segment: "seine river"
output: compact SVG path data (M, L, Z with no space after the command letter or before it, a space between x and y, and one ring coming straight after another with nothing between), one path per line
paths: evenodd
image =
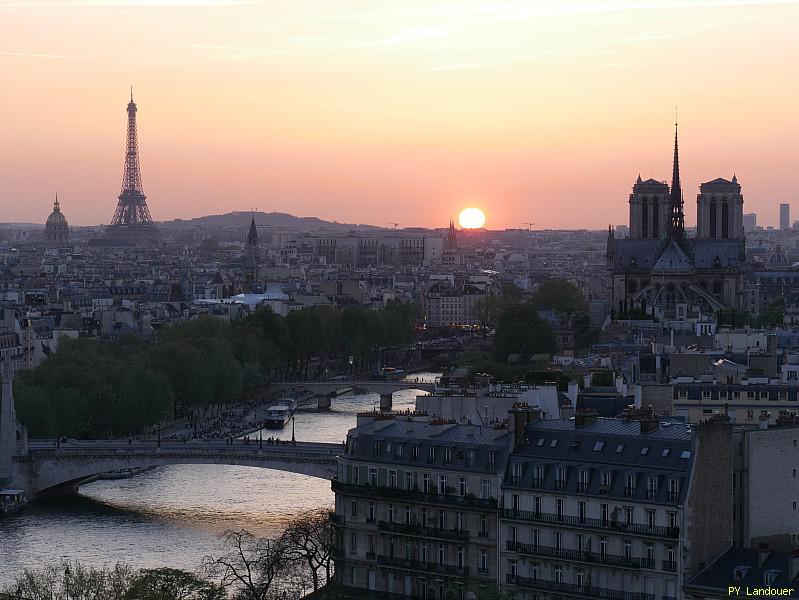
M59 562L63 559L78 560L88 565L99 566L123 562L138 567L169 567L198 570L204 556L221 553L220 533L229 528L244 528L262 536L278 535L287 519L302 511L319 507L332 507L333 497L329 482L301 475L248 467L205 465L160 467L130 479L96 482L82 487L77 495L29 505L25 510L0 520L0 585L9 583L22 570ZM356 422L356 413L378 405L380 397L371 394L334 398L330 412L299 411L295 415L296 440L341 442ZM397 410L413 407L416 391L395 392L393 404ZM414 376L429 381L438 374L422 373ZM287 427L278 437L291 439L291 428ZM265 430L264 438L276 434L271 430Z

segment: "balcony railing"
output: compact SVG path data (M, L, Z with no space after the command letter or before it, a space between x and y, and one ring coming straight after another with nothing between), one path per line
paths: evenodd
M593 600L655 600L655 595L638 592L631 592L591 586L566 583L549 580L528 578L516 575L508 574L505 581L509 584L532 589L584 597Z
M392 488L370 485L361 485L344 483L334 478L331 483L332 490L337 493L349 494L359 496L378 496L396 499L405 499L432 504L443 504L493 510L497 509L497 498L478 498L472 495L461 496L446 494L425 493L418 490L409 490L398 488Z
M385 531L419 537L465 541L469 539L469 532L464 530L427 527L419 525L391 522L382 520L378 522L378 530Z
M457 577L467 577L469 573L468 567L457 567L456 565L442 564L431 562L425 562L414 559L402 559L378 554L377 559L378 564L407 570L431 572L431 573L449 575Z
M566 526L578 526L595 529L616 531L631 534L653 537L679 538L679 527L664 527L660 526L652 527L643 524L625 523L613 520L607 520L592 518L581 519L580 517L550 513L504 509L501 514L504 519L519 520L540 523L547 523Z
M533 488L538 488L542 487L544 482L544 478L542 477L533 477L532 482L532 484L531 484Z
M677 570L677 565L676 561L671 561L663 560L662 565L663 570L665 571L676 572Z
M584 563L598 563L625 568L638 569L655 569L655 559L628 557L604 553L600 553L582 550L560 548L506 541L506 550L533 556L539 556L557 558Z

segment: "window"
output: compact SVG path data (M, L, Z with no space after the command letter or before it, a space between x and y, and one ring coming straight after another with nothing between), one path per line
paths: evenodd
M538 514L542 513L542 498L541 496L537 496L535 497L534 498L534 512Z
M438 529L442 530L446 529L446 514L445 510L439 510L438 513Z
M469 449L467 452L467 466L472 468L475 464L476 452L474 449Z
M391 523L395 522L394 521L394 508L393 504L389 504L388 507L388 521Z
M359 483L359 473L360 469L358 467L354 467L352 473L353 477L352 481L355 485Z
M669 527L673 529L677 527L677 513L675 512L670 512L669 511L668 516Z
M399 458L403 456L404 444L400 443L397 443L395 449L395 456Z
M489 451L488 456L488 465L490 469L494 469L496 465L496 452L494 451Z
M578 515L580 523L586 523L586 518L587 506L585 501L578 501Z
M651 529L655 528L656 518L656 511L654 510L646 510L647 522L647 526Z
M430 493L430 475L426 473L424 474L423 475L423 492L427 494Z
M465 477L459 477L458 488L458 492L459 496L465 496L467 492L467 478Z
M405 524L409 526L412 524L412 514L411 507L406 505L405 508Z
M432 445L429 449L429 461L431 462L435 461L436 455L436 448Z
M514 463L511 468L512 470L512 482L514 485L518 485L521 483L522 475L522 471L523 465L520 463Z
M438 547L438 564L442 566L445 562L445 545L443 544L439 544Z
M609 505L605 503L601 504L601 519L603 523L607 523L609 519Z
M587 492L589 485L589 472L586 470L580 470L578 473L578 492Z
M675 502L678 500L680 491L680 481L677 479L669 479L669 487L668 500L671 502Z
M428 546L426 542L423 542L420 547L420 559L422 563L427 563L428 561Z
M690 459L691 455L691 451L687 450L683 450L681 453L680 458L683 459Z
M540 530L536 528L532 528L530 533L531 545L535 548L539 547L540 541Z
M447 480L447 475L439 475L438 480L438 495L442 495L446 494Z
M554 531L553 536L554 547L556 551L560 551L562 546L562 533L559 531Z
M374 522L375 520L375 512L376 508L375 506L375 502L370 501L368 504L367 518L367 522Z
M558 443L558 439L555 439L551 440L549 445L551 448L555 448L556 447Z
M593 451L597 452L602 450L604 448L605 442L599 441L594 444Z
M605 537L601 537L600 540L600 556L604 559L607 555L607 538Z
M644 456L648 454L649 450L649 447L646 447L646 446L642 448L640 452L640 455Z
M567 477L567 467L558 467L556 470L556 476L555 487L560 490L565 489L566 485Z
M632 545L630 540L624 540L624 556L626 560L630 560L632 555Z
M657 477L653 476L649 476L647 483L647 498L652 499L656 497L658 489L658 484Z
M353 531L350 535L350 550L353 555L357 552L357 533Z
M558 497L555 501L556 509L556 514L560 520L563 516L564 512L563 511L563 499L559 498Z
M626 481L624 493L625 497L631 497L635 495L636 489L636 480L635 475L629 474L626 477Z
M668 457L670 453L670 448L665 448L662 452L662 457Z
M562 566L558 565L554 567L554 579L555 583L559 584L563 582L563 570Z
M457 512L456 515L456 529L459 531L463 531L464 527L464 514L461 512Z
M616 448L616 453L622 453L624 449L624 444L618 444Z
M533 481L532 483L533 487L539 487L543 485L544 477L544 465L535 465L534 470Z
M490 480L485 479L481 481L481 499L491 499L491 484Z
M451 463L452 459L452 452L450 448L446 448L444 452L444 463L447 464Z
M417 445L413 445L412 448L412 459L414 460L418 460L419 456L419 446Z
M483 537L487 537L488 533L488 520L486 514L480 514L480 523L479 536Z
M624 508L625 518L625 522L629 525L633 523L633 518L634 512L632 507L626 507Z
M511 543L516 543L518 539L518 532L516 527L512 525L508 527L508 538Z
M415 479L415 473L411 472L405 472L405 484L406 490L412 490L416 488Z
M486 549L480 549L479 569L481 573L488 573L488 553Z
M378 482L377 473L377 469L370 466L369 471L369 484L375 486L376 486Z
M382 450L382 445L380 441L375 441L374 444L374 455L377 457L381 456Z
M351 505L351 516L356 518L357 514L357 501L352 500Z
M389 473L389 487L393 488L397 488L398 487L397 482L397 471L395 470L390 470Z
M543 446L545 442L544 438L539 438L537 442L537 446L539 447Z

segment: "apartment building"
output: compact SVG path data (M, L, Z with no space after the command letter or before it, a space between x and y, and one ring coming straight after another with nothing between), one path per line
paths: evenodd
M525 600L585 599L634 600L675 600L683 597L681 590L686 577L704 567L731 543L731 427L720 420L694 428L680 423L659 423L654 414L629 411L623 419L600 418L581 410L574 419L537 420L526 426L526 442L512 453L503 486L499 542L500 579L516 597Z
M673 385L673 414L684 419L690 423L696 423L706 420L716 413L725 414L733 424L757 425L764 420L771 424L776 424L778 418L799 410L799 388L794 381L785 383L761 378L744 380L740 383L720 383L716 380L683 382L676 380Z
M497 499L510 448L511 436L507 429L454 424L421 416L380 415L367 420L348 433L345 453L340 458L337 476L331 486L336 495L334 522L337 527L336 579L339 585L382 594L397 594L433 600L474 598L483 590L497 583Z

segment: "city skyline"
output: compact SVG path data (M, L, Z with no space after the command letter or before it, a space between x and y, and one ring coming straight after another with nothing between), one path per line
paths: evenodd
M793 85L783 77L796 43L778 33L799 14L797 2L712 1L687 4L683 2L568 2L553 8L543 4L383 3L379 5L299 3L290 9L243 1L180 1L52 0L9 2L0 7L0 21L15 23L0 49L10 91L0 101L0 111L15 118L6 121L0 175L4 181L2 221L43 222L57 189L72 225L106 224L114 208L121 169L128 84L133 83L139 108L140 149L153 218L158 221L253 208L386 227L442 227L468 205L484 209L489 228L601 228L626 221L626 199L637 175L668 181L671 167L670 142L674 105L680 106L683 195L692 205L700 183L737 174L743 188L746 212L756 212L762 225L778 223L778 204L792 201L791 174L797 163L790 153Z

